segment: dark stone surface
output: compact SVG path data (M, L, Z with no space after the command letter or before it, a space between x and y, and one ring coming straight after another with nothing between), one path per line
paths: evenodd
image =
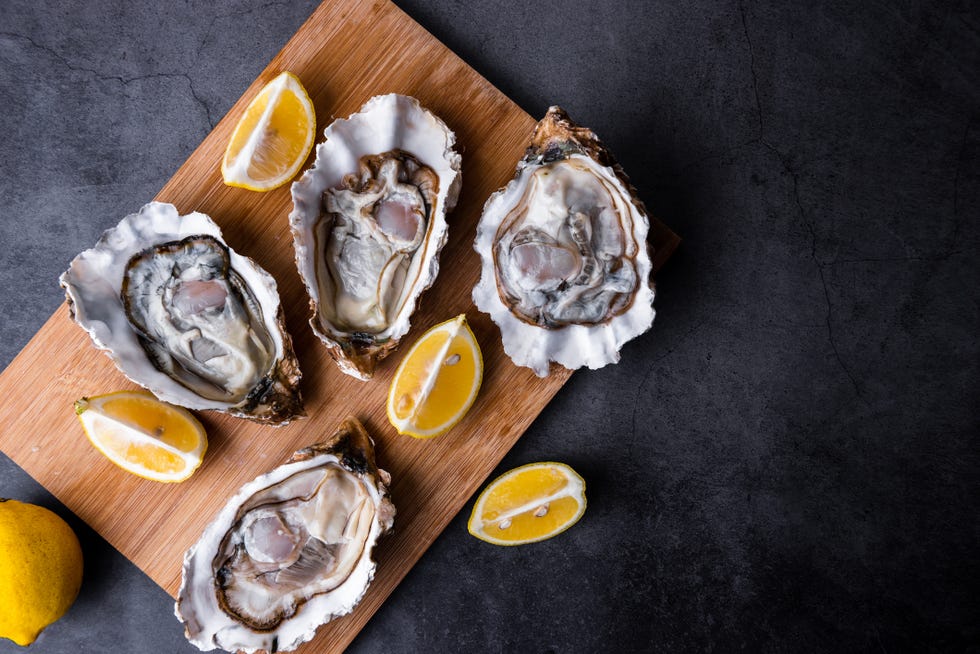
M980 556L978 420L978 194L980 190L980 18L975 3L525 2L434 3L404 0L398 4L534 116L555 102L598 132L620 159L651 210L686 239L660 278L654 330L625 347L621 364L575 375L502 463L499 471L534 460L566 460L588 480L589 510L581 523L557 539L522 548L495 548L466 534L467 505L355 641L354 652L855 651L980 651ZM6 365L63 300L54 280L76 253L94 243L101 231L151 198L313 9L313 2L6 2L0 8L0 364ZM83 540L87 566L82 595L66 617L43 634L31 652L196 652L183 639L168 596L4 457L0 459L0 494L51 506L70 519ZM22 651L0 640L0 652Z

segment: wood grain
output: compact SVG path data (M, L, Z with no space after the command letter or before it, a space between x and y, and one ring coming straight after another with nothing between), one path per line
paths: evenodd
M530 137L535 121L390 2L339 1L322 4L155 198L174 203L182 213L198 209L215 218L233 249L253 258L275 277L304 375L302 386L309 418L278 429L211 413L201 415L211 442L204 466L189 480L176 486L148 482L119 470L89 445L71 409L78 397L133 387L60 308L1 375L0 448L173 596L179 587L183 553L199 536L207 523L239 486L280 463L295 450L326 437L348 414L358 415L376 439L379 464L393 474L392 495L398 510L395 532L377 548L378 573L366 597L353 613L324 627L302 653L341 652L570 376L563 368L541 381L528 369L515 367L503 352L497 328L471 305L470 292L479 275L479 256L471 249L481 208L488 195L508 181ZM299 75L314 101L321 130L334 118L353 114L372 95L395 92L413 95L454 129L463 158L463 186L457 209L450 217L450 238L441 256L441 277L423 297L406 344L432 325L465 311L484 352L486 373L481 393L467 417L448 434L428 442L398 436L385 419L384 400L399 354L383 362L374 380L362 383L340 373L308 326L308 300L294 264L287 218L291 205L288 186L263 195L222 185L219 161L237 118L259 88L285 69ZM653 219L650 238L656 271L679 243L670 229Z

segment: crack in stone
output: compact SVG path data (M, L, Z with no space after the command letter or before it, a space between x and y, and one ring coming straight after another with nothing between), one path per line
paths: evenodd
M948 252L933 256L913 256L874 258L844 259L839 259L819 264L821 268L827 268L843 264L878 263L903 262L911 262L915 261L932 262L945 261L956 255L965 254L961 249Z
M826 324L829 342L831 346L836 359L840 367L851 382L859 399L867 405L868 403L863 396L858 382L844 362L837 347L833 332L832 313L832 305L827 284L824 273L824 268L818 264L818 271L823 289L827 307Z
M959 189L967 144L969 140L969 136L973 121L973 118L967 120L958 151L953 186L952 202L953 206L953 219L954 227L950 241L951 246L956 243L959 233L961 225L961 219L959 209Z
M808 220L799 194L799 175L793 165L790 157L766 139L763 112L758 83L758 75L755 62L754 49L747 23L747 14L744 0L739 0L738 9L748 50L751 75L758 119L759 133L756 142L776 157L782 166L784 174L789 175L792 182L793 197L801 221L811 236L810 256L817 268L827 307L826 324L828 340L839 366L850 381L858 398L867 405L858 382L843 360L836 342L833 327L833 306L824 272L824 267L818 256L818 241L816 231L812 221Z
M39 43L29 36L9 31L1 31L0 36L26 41L34 47L48 54L68 69L72 71L90 74L97 80L118 82L123 86L127 86L133 82L152 79L182 79L186 80L193 99L204 109L206 119L212 131L216 124L213 118L211 109L207 102L198 94L192 79L188 73L152 73L127 77L119 75L110 75L96 69L77 65L49 46Z
M181 75L186 78L191 93L194 98L205 110L207 121L211 130L215 129L216 122L212 115L211 107L198 93L190 75L185 73Z
M756 145L761 145L776 156L785 169L789 168L789 157L785 155L765 138L764 114L760 97L754 50L747 23L747 14L744 0L740 0L738 7L742 27L748 50L753 92L755 101L758 126L758 135L754 138L726 149L718 153L710 154L681 165L677 168L677 172L666 176L668 178L677 178L682 176L683 172L690 168L705 162L719 159L723 160L736 154L744 148Z
M802 222L811 236L811 248L810 255L817 268L827 308L825 320L829 344L840 367L850 381L858 398L866 405L869 405L862 392L857 380L843 360L835 339L833 325L833 304L830 297L828 286L824 272L825 265L819 260L817 253L817 235L812 221L808 220L799 195L798 174L788 165L786 161L782 161L786 173L790 175L792 181L793 197Z
M759 124L759 138L764 140L764 132L763 115L758 87L758 80L755 62L754 49L748 30L745 6L744 1L739 1L738 7L744 34L748 48L750 63L750 70L752 78L753 88L757 111L757 115Z
M251 7L235 11L215 15L211 19L199 46L198 52L203 49L211 37L216 22L223 18L230 18L240 16L246 16L249 14L278 6L283 7L291 6L290 0L274 0L255 7Z

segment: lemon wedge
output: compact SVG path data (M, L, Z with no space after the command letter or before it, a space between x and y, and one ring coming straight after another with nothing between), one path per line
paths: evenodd
M519 545L548 539L568 529L580 519L586 509L585 482L574 470L565 464L554 462L530 463L507 472L490 483L478 498L468 523L468 530L471 535L490 543L500 545Z
M444 433L461 420L475 400L482 382L483 368L482 353L463 313L455 318L432 327L414 344L400 364L390 387L386 408L389 420L399 433L419 438L431 438Z
M257 191L267 191L283 185L295 176L312 149L315 135L315 113L311 99L299 79L291 73L285 71L264 86L246 108L235 128L223 158L221 169L225 184Z
M148 479L163 482L178 482L189 478L201 463L207 448L205 429L189 411L157 400L152 394L142 391L122 391L75 401L75 410L91 443L113 463L129 472Z

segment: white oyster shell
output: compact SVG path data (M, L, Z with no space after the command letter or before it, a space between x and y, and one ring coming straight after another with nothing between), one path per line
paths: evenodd
M349 118L336 120L324 130L325 141L317 146L315 163L292 187L293 208L290 217L298 270L310 296L313 314L309 323L345 373L364 380L370 378L378 361L388 354L408 331L420 294L432 284L439 270L438 255L447 238L446 214L455 206L460 186L460 155L454 151L455 136L442 121L413 98L396 94L376 96ZM406 170L415 168L414 162L399 169L402 181L395 183L391 172L382 165L374 177L365 173L364 160L387 153L405 154L432 171L438 181L420 231L412 229L400 234L385 227L380 210L392 198L431 197L415 190L414 181L405 181ZM362 184L368 190L351 192L349 187ZM406 201L421 206L416 199Z
M175 608L189 641L201 650L288 651L311 639L320 625L350 612L363 597L377 567L371 556L377 539L392 528L395 510L388 497L389 475L376 467L372 442L359 421L349 417L329 441L299 451L285 464L246 484L232 497L185 556L182 581Z
M552 107L536 128L526 155L518 164L514 179L486 201L473 246L482 258L481 278L471 294L478 308L489 315L499 327L505 351L517 365L531 367L538 376L547 377L552 360L571 370L584 366L594 369L619 361L621 345L649 329L654 319L651 265L647 241L650 220L621 168L591 130L576 126L559 107Z
M61 278L75 321L88 332L95 345L106 352L121 372L165 401L198 410L212 409L270 424L282 424L303 414L298 385L301 376L290 338L285 328L275 280L250 259L237 254L224 243L219 227L205 214L194 212L182 217L171 203L150 202L137 213L128 215L115 227L106 231L94 247L79 254ZM221 367L218 373L243 386L225 399L220 391L207 396L195 391L178 364L153 362L150 357L151 346L144 347L139 331L127 314L122 291L129 263L138 256L145 257L164 244L173 244L200 237L214 245L237 283L247 288L250 327L232 324L241 316L220 316L206 337L218 340L226 339L228 347L223 356L233 351L232 361ZM200 335L208 326L201 323L180 336L173 336L173 342ZM142 296L157 301L152 310L163 311L161 296L151 292ZM263 351L260 356L248 350L253 339L261 340ZM253 328L263 332L260 338L251 333Z

